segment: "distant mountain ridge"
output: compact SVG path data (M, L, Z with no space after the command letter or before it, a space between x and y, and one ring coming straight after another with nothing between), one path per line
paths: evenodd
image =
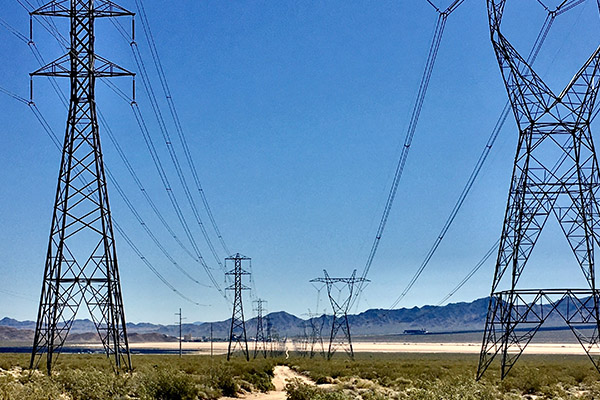
M453 303L443 306L429 306L395 309L397 310L371 309L355 315L348 315L353 336L369 336L401 334L408 329L424 329L433 333L446 333L483 330L487 313L489 298L483 298L468 302ZM310 322L283 311L267 314L268 322L280 336L292 337L310 333ZM178 337L179 327L175 325L166 325L147 323L127 323L128 334L137 334L136 342L146 337L166 340L170 337ZM223 321L183 324L182 333L197 338L208 338L212 327L214 338L226 338L232 321L228 319ZM10 340L21 335L23 340L29 340L35 329L35 321L19 321L6 317L0 320L0 340ZM96 332L92 320L84 319L74 321L71 332L75 336L83 337L91 332ZM323 315L314 319L317 326L323 326L323 335L327 336L332 316ZM256 317L246 321L248 336L253 337L256 331ZM544 327L560 326L564 325L557 315L548 319Z

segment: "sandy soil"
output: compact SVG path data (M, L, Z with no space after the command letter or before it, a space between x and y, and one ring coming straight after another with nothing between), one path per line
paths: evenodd
M357 342L353 345L355 352L420 353L448 353L479 354L481 347L481 343L421 343L399 342ZM525 351L525 354L585 354L580 344L571 343L530 343ZM159 342L155 343L130 343L131 350L140 349L155 349L174 350L178 349L178 343L166 342ZM210 354L210 343L202 342L190 342L188 343L183 343L183 349L188 352L193 352L199 354ZM214 354L223 354L227 352L228 343L224 342L215 342L213 345Z
M276 389L267 393L254 393L239 397L237 399L258 400L286 400L286 395L284 389L286 384L291 380L297 378L307 384L315 384L306 377L297 373L286 366L276 366L274 369L274 377L272 381ZM231 400L235 399L230 397L223 397L219 400Z

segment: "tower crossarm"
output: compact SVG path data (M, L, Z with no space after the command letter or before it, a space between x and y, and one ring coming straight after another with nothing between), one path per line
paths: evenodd
M97 78L117 77L130 76L134 76L136 74L98 55L94 55L94 64L93 68L90 68L86 65L82 65L80 70L76 71L79 77L92 75ZM62 77L69 78L73 75L71 63L71 54L68 53L33 72L29 74L32 76L39 76Z
M95 18L129 16L134 16L134 13L108 0L94 0L93 5L90 9L72 8L71 6L72 0L53 0L30 13L32 15L43 16L70 17L74 15L86 15L90 14ZM84 0L77 0L83 2Z

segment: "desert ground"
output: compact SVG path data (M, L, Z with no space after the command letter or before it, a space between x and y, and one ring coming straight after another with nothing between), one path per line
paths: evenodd
M450 342L366 342L358 341L353 344L353 348L356 353L434 353L479 354L481 347L481 343L477 342L462 343ZM532 343L525 349L525 354L583 355L583 350L580 344L576 343ZM148 342L146 343L131 343L130 347L132 351L144 349L163 350L172 352L179 348L179 342ZM182 350L188 354L211 354L211 344L207 342L182 342ZM214 355L227 354L228 342L214 342L212 346ZM289 342L286 349L291 352L295 348ZM253 343L249 341L249 350L254 351Z

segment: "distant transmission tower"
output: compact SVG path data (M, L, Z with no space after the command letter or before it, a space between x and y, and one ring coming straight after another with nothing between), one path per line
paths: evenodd
M309 354L309 336L307 330L307 321L303 321L302 326L302 333L300 337L300 350L299 350L301 357L307 357Z
M600 323L599 306L600 294L595 287L594 250L600 239L600 209L597 198L600 182L598 164L590 130L590 124L597 111L596 99L600 84L600 46L592 55L562 92L557 95L545 84L502 34L500 27L506 0L487 0L491 37L519 130L519 139L508 202L496 266L477 376L479 380L497 355L501 353L502 379L507 375L525 348L550 314L556 313L565 321L583 347L595 367L599 370L598 347ZM517 284L548 217L551 213L557 218L587 283L586 288L570 289L517 289ZM510 289L502 291L498 288L505 274L510 276ZM578 328L590 324L594 326L593 335L587 336Z
M254 359L258 356L259 352L262 353L263 357L267 359L267 337L265 336L264 327L263 320L264 322L264 314L266 310L263 305L267 301L260 299L254 301L255 306L254 309L257 314L257 329L255 339Z
M234 294L233 312L232 314L227 360L230 360L232 353L239 347L249 362L249 355L243 308L242 297L243 290L249 290L248 287L242 284L242 276L250 274L242 268L242 262L252 260L238 253L225 259L225 263L230 262L234 262L234 268L225 274L234 276L234 283L226 289L233 290Z
M274 328L269 316L265 316L264 318L266 325L266 340L268 344L269 342L269 353L271 357L275 357L275 343L277 339L277 332L275 328Z
M312 360L317 352L324 356L324 345L322 336L322 332L324 325L325 320L324 316L319 317L318 314L314 314L309 311L309 318L310 330L311 332L309 336L309 356Z
M351 359L354 359L354 354L351 337L350 326L347 313L353 299L354 289L355 285L369 282L364 278L356 278L356 269L350 278L333 278L329 276L326 270L324 270L324 278L317 278L309 281L323 283L326 285L328 294L333 310L333 315L331 332L327 358L331 359L338 347L343 347ZM340 285L344 285L339 288L340 292L345 288L347 289L346 296L343 301L337 300L332 290ZM338 340L338 336L340 329L344 336Z
M57 190L30 366L37 368L45 353L47 370L50 374L55 358L60 352L81 304L85 304L94 323L107 355L114 359L115 367L131 367L118 267L96 112L95 95L95 79L104 77L133 76L130 72L95 54L94 49L94 23L96 18L107 17L129 16L135 15L107 0L55 0L34 11L30 15L64 17L70 18L70 46L69 53L34 72L31 76L66 77L70 79L70 104Z

